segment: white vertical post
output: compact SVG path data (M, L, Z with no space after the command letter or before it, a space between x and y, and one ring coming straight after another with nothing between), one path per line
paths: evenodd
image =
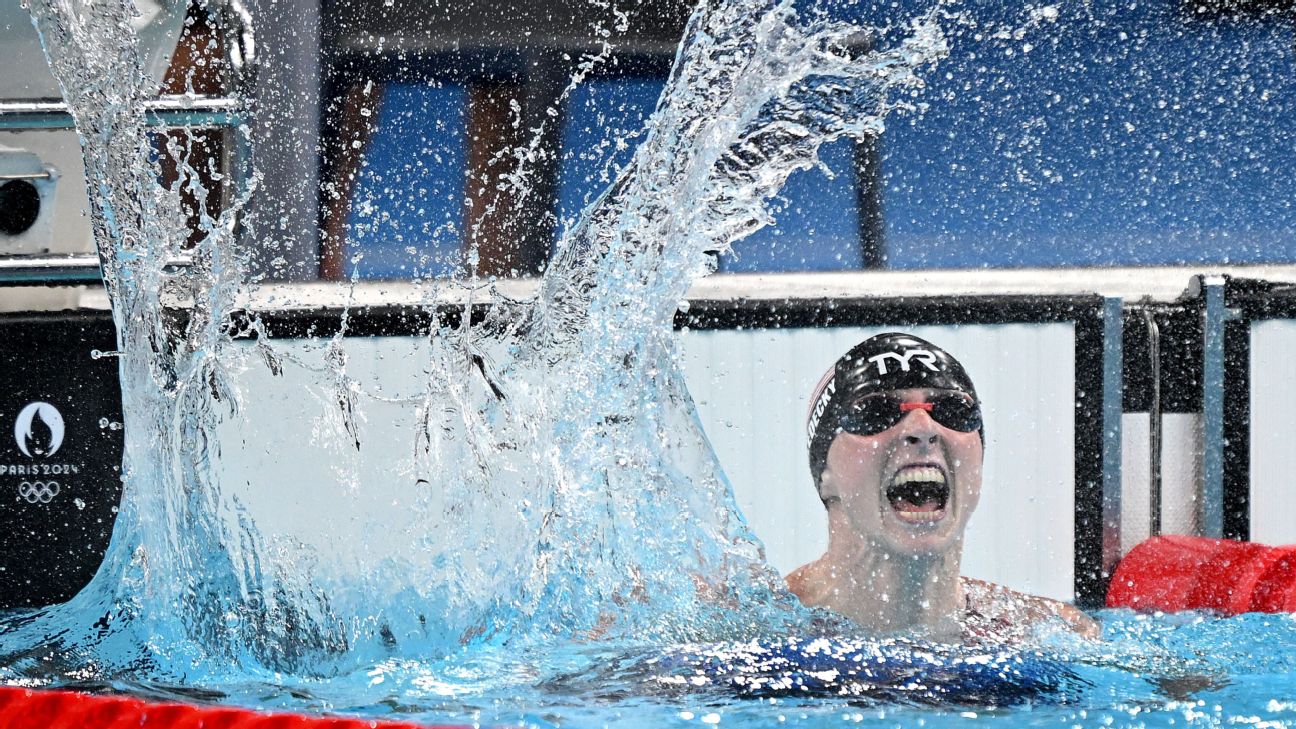
M1103 307L1103 358L1102 425L1103 429L1102 450L1102 492L1103 548L1102 561L1104 574L1110 574L1120 556L1121 536L1121 477L1123 390L1123 300L1118 297L1105 297Z
M257 50L257 63L254 91L256 97L254 131L256 165L262 176L256 203L256 221L253 269L277 280L312 280L318 277L320 233L318 209L322 78L321 67L321 0L253 0L251 11Z
M1225 277L1216 275L1202 277L1201 288L1204 300L1202 354L1203 359L1202 392L1202 475L1198 515L1201 534L1208 537L1221 538L1224 532L1223 522L1224 482L1224 456L1225 326L1228 316L1225 300Z

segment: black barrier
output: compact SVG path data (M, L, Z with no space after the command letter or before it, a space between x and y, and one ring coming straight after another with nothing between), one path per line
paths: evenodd
M121 401L116 358L93 355L115 350L115 327L107 313L62 313L0 316L0 608L48 605L69 599L88 582L101 562L112 531L123 488L120 477L123 442Z

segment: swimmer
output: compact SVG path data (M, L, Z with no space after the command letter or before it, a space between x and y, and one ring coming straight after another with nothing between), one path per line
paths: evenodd
M960 576L964 532L981 492L984 434L980 405L971 380L959 362L941 348L912 335L891 333L875 336L854 347L829 370L814 391L807 427L812 475L828 516L829 542L825 555L787 575L788 588L806 605L826 608L869 630L883 634L912 633L936 639L1009 640L1023 638L1039 622L1054 618L1085 637L1097 637L1100 629L1092 619L1070 605Z

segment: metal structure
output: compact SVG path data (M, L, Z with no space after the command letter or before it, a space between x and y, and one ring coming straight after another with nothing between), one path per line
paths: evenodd
M29 23L20 23L11 20L9 28L26 27L27 33L5 33L0 42L13 63L29 68L23 79L10 79L0 95L0 132L10 136L0 138L31 145L43 154L57 154L76 184L80 182L79 147L73 134L76 124L65 103L47 97L58 90L47 70ZM159 133L179 129L212 131L221 136L218 169L225 183L219 185L219 205L230 204L236 183L228 180L240 180L249 158L246 135L233 132L252 121L242 96L217 93L161 94L145 102L145 123ZM96 254L83 251L59 256L53 249L68 250L68 241L60 241L58 246L0 257L0 286L71 286L93 284L102 279ZM238 0L225 4L219 22L214 24L224 35L220 43L229 77L226 91L240 92L254 77L255 48L248 13ZM140 30L141 54L153 77L161 83L177 46L187 5L183 3L163 2ZM0 183L20 178L50 187L60 175L48 164L41 172L0 175ZM83 217L63 212L58 219L63 221L53 234L67 236L69 223L89 230ZM38 202L36 215L48 204L54 208L52 194ZM188 260L176 260L172 267L184 267Z
M184 97L170 96L151 100L145 105L148 124L162 129L188 128L223 129L228 142L221 163L221 171L227 175L241 168L248 155L241 135L227 132L247 122L246 106L238 99L226 97ZM0 285L53 286L79 285L101 281L98 257L94 253L66 256L13 256L0 258ZM39 101L21 102L0 102L0 130L75 129L75 123L64 102ZM187 265L187 260L177 260L170 265L178 267ZM224 195L228 199L230 193L227 185Z
M0 286L59 286L97 284L103 279L97 254L81 254L69 256L17 256L0 258ZM192 261L187 258L180 258L168 263L168 267L174 269L187 268Z
M241 100L231 97L200 97L171 95L160 97L146 102L145 106L147 122L152 126L169 128L188 127L202 128L233 127L244 123L248 120L245 106ZM63 101L0 101L0 130L75 129L75 123Z

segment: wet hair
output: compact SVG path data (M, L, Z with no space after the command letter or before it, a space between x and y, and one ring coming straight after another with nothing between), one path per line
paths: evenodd
M809 446L809 462L815 485L818 490L831 443L842 430L840 422L852 403L869 394L916 388L953 390L978 400L972 381L958 360L941 348L921 338L906 333L887 333L874 336L858 344L841 357L822 377L813 392L807 417L807 435ZM977 430L984 444L984 426Z

